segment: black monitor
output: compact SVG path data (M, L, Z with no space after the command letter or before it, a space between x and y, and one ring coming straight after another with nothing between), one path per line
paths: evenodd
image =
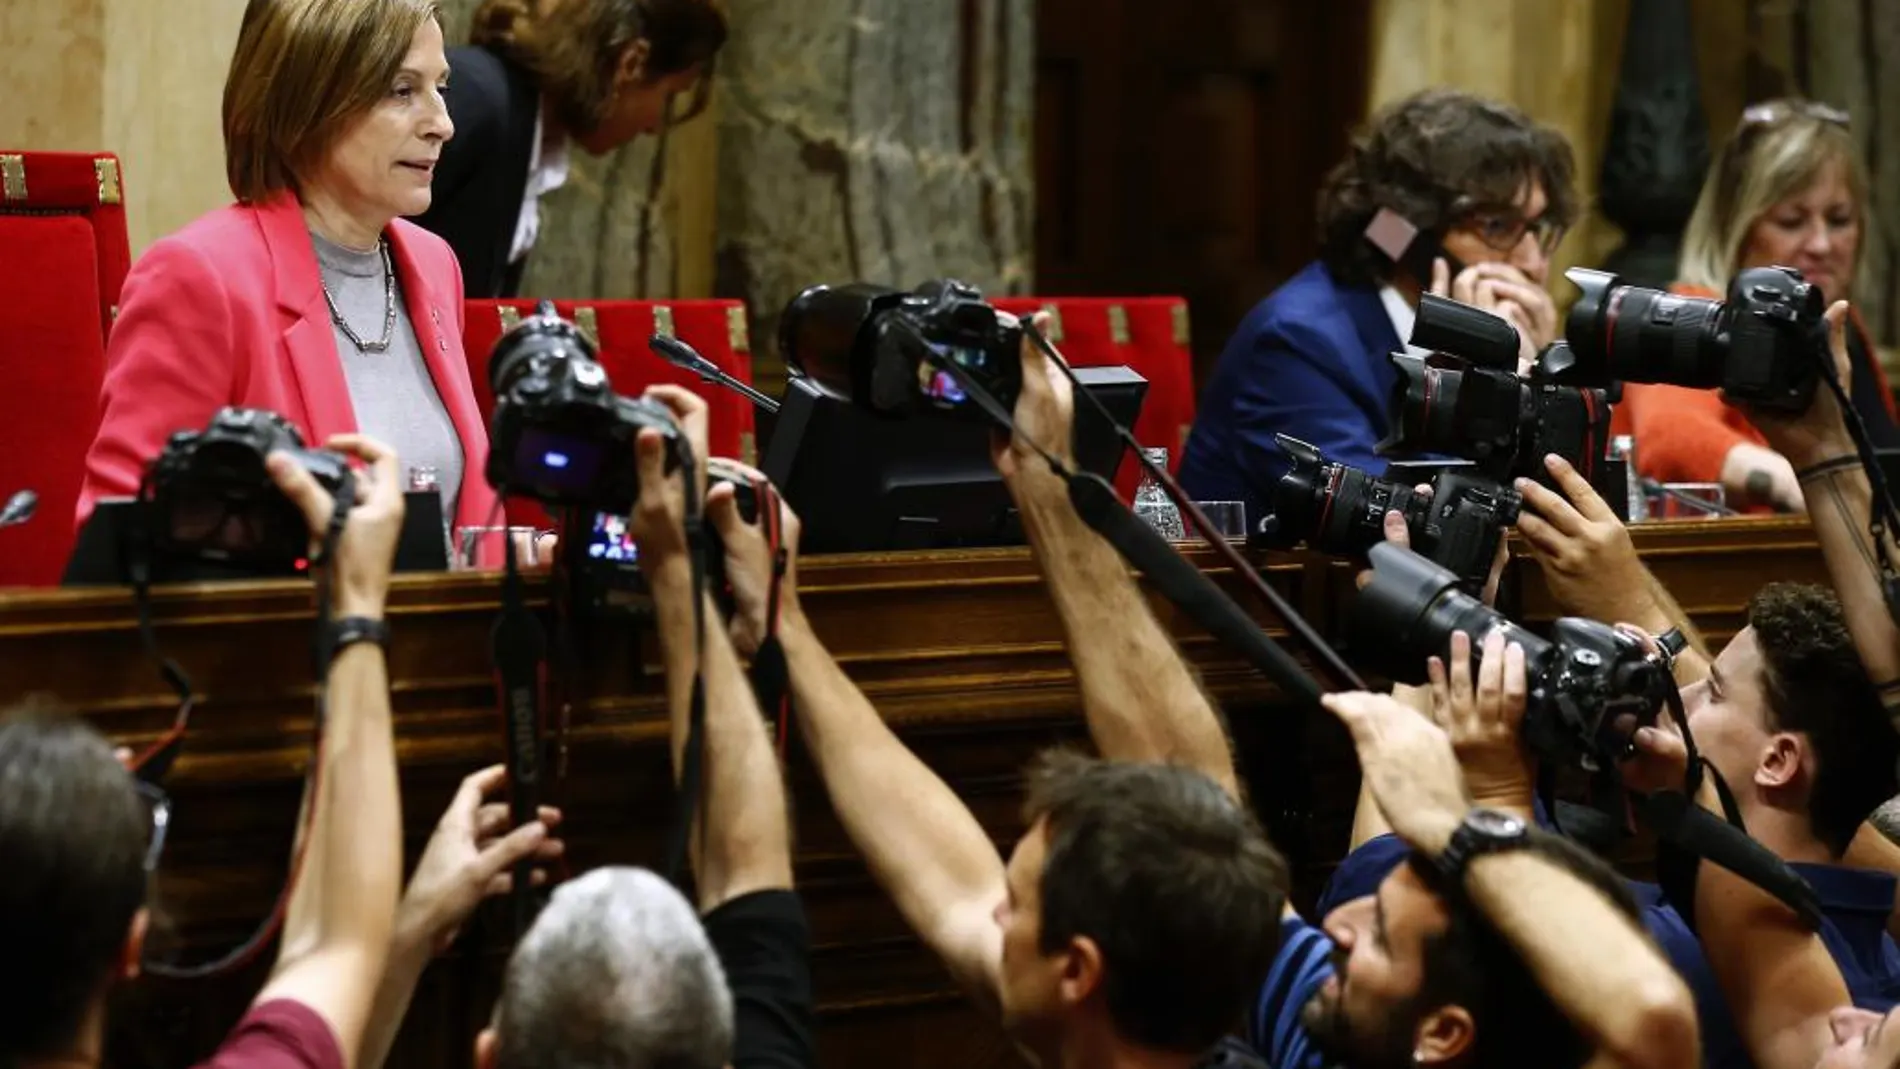
M1025 541L1013 504L990 458L990 424L926 414L897 419L873 413L827 393L805 378L790 379L761 467L802 520L801 551L824 553L1021 545ZM1123 428L1134 425L1148 382L1128 367L1075 368L1077 378ZM1122 461L1123 444L1094 407L1077 398L1074 439L1077 465L1111 480Z
M101 499L80 531L62 579L62 586L112 586L129 584L137 505L130 497ZM448 553L441 496L433 491L412 491L405 494L405 513L394 562L395 572L435 572L448 570ZM157 558L150 562L153 583L191 582L296 577L304 573L294 570L271 575L210 560Z

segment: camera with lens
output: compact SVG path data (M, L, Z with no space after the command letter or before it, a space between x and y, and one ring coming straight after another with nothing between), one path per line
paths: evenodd
M1384 542L1384 515L1396 509L1405 518L1412 546L1451 572L1475 592L1483 589L1505 527L1515 523L1523 501L1517 492L1490 479L1457 470L1441 472L1432 482L1430 495L1418 493L1410 484L1376 478L1351 466L1327 461L1313 446L1282 434L1275 437L1293 463L1275 486L1272 515L1261 526L1266 543L1281 549L1302 542L1319 553L1360 558Z
M591 517L587 531L567 534L562 543L572 577L575 600L590 616L617 615L645 616L651 612L650 590L639 564L638 549L627 513L597 510L579 515ZM725 553L716 528L708 520L702 527L705 540L705 583L726 616L732 612L732 596L725 570ZM735 505L746 522L757 522L758 502L754 487L745 477L714 458L707 462L707 492L724 482L734 486Z
M1379 544L1371 548L1372 577L1360 590L1349 616L1349 637L1354 660L1361 668L1399 683L1425 684L1428 656L1448 657L1451 635L1460 629L1471 637L1474 659L1485 638L1495 630L1524 649L1528 691L1523 737L1535 753L1556 763L1594 771L1609 767L1626 749L1636 729L1653 723L1675 686L1668 668L1633 637L1606 624L1582 618L1559 618L1547 639L1523 629L1461 588L1458 576L1397 545Z
M1722 390L1729 401L1787 413L1801 413L1810 406L1827 352L1824 295L1793 268L1765 267L1742 270L1732 282L1725 301L1690 297L1620 283L1613 274L1575 267L1565 275L1583 291L1567 317L1566 331L1575 365L1565 376L1573 381L1601 384L1616 380Z
M862 282L839 286L815 285L798 294L787 307L780 322L780 350L791 369L834 394L879 413L937 412L985 421L989 418L974 404L950 364L989 393L1006 411L1013 410L1021 386L1020 325L985 302L976 288L954 280L934 280L906 292Z
M640 490L633 440L642 429L657 429L668 441L669 467L678 463L682 438L671 411L658 403L615 393L593 345L574 325L558 317L551 302L541 302L536 311L502 336L491 352L488 373L495 402L485 477L500 493L530 496L549 506L583 508L625 516L630 512Z
M327 491L335 496L348 474L348 460L333 451L307 448L293 424L278 414L265 410L230 407L218 411L203 431L176 431L149 467L140 495L146 529L154 548L166 556L228 563L263 574L295 573L309 557L310 529L300 508L282 493L265 467L266 458L275 450L287 453Z
M1551 480L1542 459L1548 454L1560 455L1594 485L1610 440L1611 407L1609 390L1558 384L1551 369L1572 364L1565 342L1557 342L1545 350L1528 380L1515 373L1518 357L1518 333L1500 316L1428 293L1421 297L1412 344L1434 350L1432 358L1396 352L1390 357L1399 375L1393 391L1391 431L1378 448L1385 456L1435 452L1470 460L1484 475L1504 483L1522 476L1549 485Z

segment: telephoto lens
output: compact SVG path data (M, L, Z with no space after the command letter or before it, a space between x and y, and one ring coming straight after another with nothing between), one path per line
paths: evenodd
M1515 490L1487 478L1456 471L1443 472L1434 479L1430 493L1420 493L1407 483L1376 478L1348 465L1329 462L1310 444L1280 434L1276 439L1293 462L1275 488L1272 513L1262 525L1263 543L1284 549L1303 542L1316 552L1359 559L1384 541L1384 516L1397 510L1406 522L1412 546L1439 564L1454 571L1471 590L1482 590L1505 528L1515 522L1523 501Z
M1470 635L1474 661L1486 637L1495 631L1524 649L1528 690L1524 737L1534 752L1555 763L1594 771L1607 767L1627 751L1635 729L1654 723L1675 687L1668 668L1633 637L1606 624L1582 618L1562 618L1554 624L1548 639L1526 630L1461 588L1458 576L1395 544L1383 543L1369 550L1373 572L1358 594L1347 620L1351 658L1357 667L1396 682L1418 685L1426 682L1428 657L1448 658L1453 631Z
M1823 295L1795 269L1763 266L1738 272L1724 301L1684 296L1623 284L1613 274L1576 267L1565 274L1582 292L1566 319L1566 335L1575 357L1575 380L1603 386L1614 380L1722 390L1730 401L1793 414L1807 411L1828 353Z

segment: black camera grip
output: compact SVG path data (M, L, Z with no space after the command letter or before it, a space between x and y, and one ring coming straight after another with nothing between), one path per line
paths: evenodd
M1080 517L1138 569L1173 603L1219 640L1227 644L1276 683L1290 697L1307 704L1317 704L1321 691L1314 679L1215 583L1178 553L1164 537L1133 514L1107 481L1092 473L1080 473L1068 478L1069 496Z

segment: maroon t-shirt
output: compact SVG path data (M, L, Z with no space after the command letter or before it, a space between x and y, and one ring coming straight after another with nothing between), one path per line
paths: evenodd
M278 999L252 1007L211 1059L195 1069L343 1069L345 1063L338 1042L327 1023L312 1009L294 1000Z

